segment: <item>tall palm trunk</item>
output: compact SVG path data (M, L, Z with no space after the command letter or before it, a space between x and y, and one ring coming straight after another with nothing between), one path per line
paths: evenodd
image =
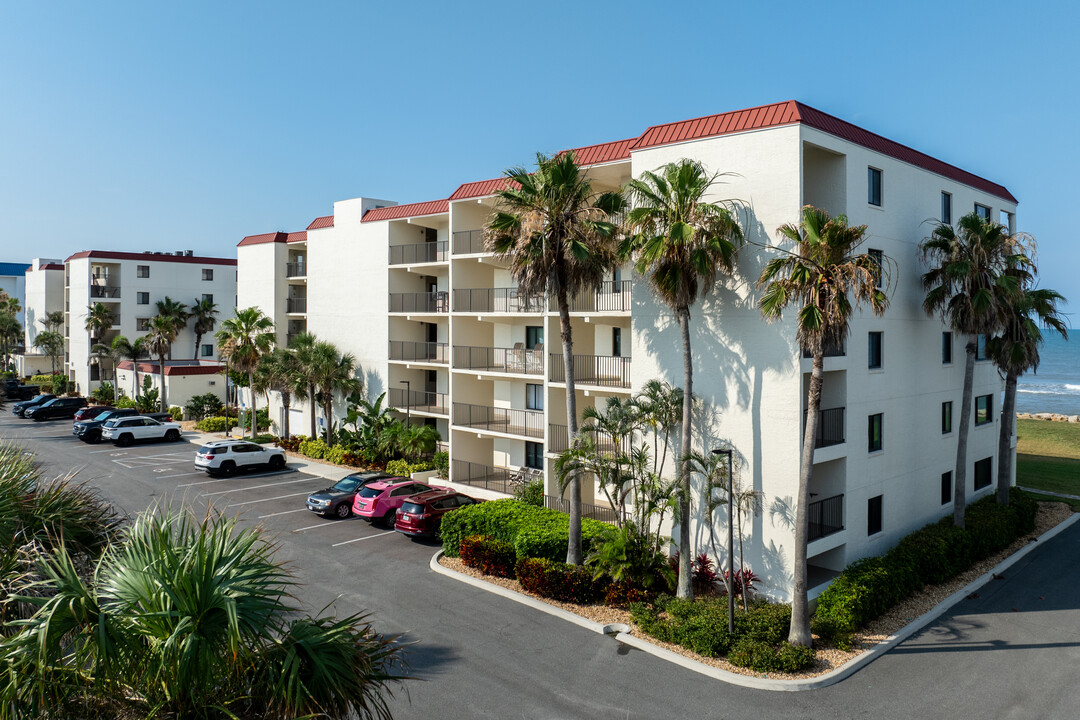
M281 398L283 411L282 428L284 438L290 438L290 419L291 393L287 392L281 392Z
M163 354L159 356L160 367L159 365L161 386L160 401L161 412L167 412L168 408L167 401L165 383L165 356Z
M199 348L204 334L196 331L195 336L195 340L193 358L191 358L197 361Z
M973 388L973 381L977 344L977 336L969 336L965 349L965 371L961 409L957 439L957 456L954 474L954 507L953 520L956 527L963 528L965 522L967 449L970 424Z
M557 281L556 293L560 322L560 335L564 358L566 394L568 447L573 447L579 432L576 403L575 376L573 358L572 328L570 319L568 299L564 284ZM573 473L569 485L570 496L569 537L566 563L580 566L583 561L583 553L581 533L582 510L581 503L581 481L578 473Z
M677 597L689 599L693 596L691 577L691 569L692 555L690 543L690 476L689 457L692 441L692 390L693 368L690 334L690 315L688 307L682 307L677 312L677 319L680 326L682 340L684 381L682 432L680 452L683 457L675 464L680 489L679 506L680 516L679 567L677 589Z
M314 383L309 383L308 389L310 424L310 438L317 438L316 415L316 406L317 402Z
M1013 434L1015 422L1015 407L1017 383L1018 378L1017 373L1010 371L1006 374L1006 380L999 434L998 454L997 503L1004 505L1009 505L1012 468L1013 450L1011 441Z
M332 424L331 420L332 416L333 394L332 392L325 392L323 395L323 410L326 423L325 434L325 440L328 445L332 444L332 438L331 434L332 430Z
M811 378L807 401L807 412L802 449L798 493L798 501L796 506L792 609L791 621L788 642L793 645L809 647L812 642L809 617L807 568L808 544L808 509L818 422L820 412L824 351L820 348L814 352Z
M250 436L253 441L255 439L257 422L256 417L256 394L254 390L254 369L248 371L249 381L249 393L251 400L251 406L248 420L250 427Z

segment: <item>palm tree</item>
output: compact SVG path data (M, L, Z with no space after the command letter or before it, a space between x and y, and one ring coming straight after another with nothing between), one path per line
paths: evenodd
M669 448L671 433L675 427L681 425L683 408L683 394L681 388L674 388L664 380L654 378L646 382L634 400L639 409L639 415L643 424L653 434L653 471L662 476ZM661 434L663 438L662 448L659 442Z
M436 427L429 425L412 425L403 429L397 439L398 449L405 458L410 461L415 461L424 455L433 453L441 437Z
M627 184L635 205L627 217L628 235L622 247L623 256L634 256L636 272L648 277L653 290L672 311L681 331L684 376L681 445L682 458L675 466L682 493L679 502L680 518L678 598L692 598L690 531L690 467L685 457L691 450L693 360L690 339L690 306L713 289L720 272L733 272L738 247L742 241L742 231L731 210L731 203L709 203L704 199L720 176L708 174L700 163L686 159L663 166L658 173L649 172Z
M111 327L114 321L112 311L103 303L98 302L87 307L87 315L85 325L85 329L92 334L91 336L94 341L99 341L103 333Z
M883 315L889 304L887 276L893 260L885 256L877 258L868 254L855 254L866 236L866 226L848 226L846 216L831 217L824 211L807 205L798 226L787 224L778 229L780 235L794 245L794 249L768 262L757 283L765 289L758 306L767 320L779 319L788 304L799 303L796 339L811 353L813 361L801 455L798 500L796 508L792 615L789 643L808 647L811 642L807 594L808 507L822 386L825 348L842 344L849 333L850 317L854 308L866 303L875 315Z
M956 225L939 224L930 236L920 244L920 253L930 269L921 276L926 292L922 307L928 315L939 314L943 321L956 332L967 336L963 392L957 439L957 453L954 476L954 526L963 528L966 505L967 448L971 410L975 359L979 335L997 333L1004 325L1005 316L1001 298L1017 291L1018 279L1008 270L1026 268L1030 263L1021 236L1010 235L1005 227L970 213L959 219Z
M2 343L3 350L4 364L3 369L6 370L10 367L12 348L18 343L18 339L22 336L23 330L22 326L12 314L0 313L0 343Z
M609 219L623 209L625 202L619 193L597 193L575 160L573 151L550 158L538 152L536 171L531 173L520 166L505 171L511 187L496 193L499 206L484 230L488 247L499 259L509 262L509 268L522 294L555 297L558 307L565 372L567 423L570 444L578 435L572 331L569 310L569 298L579 293L595 291L617 263L615 238L616 227ZM582 563L580 482L575 474L569 485L570 497L569 540L566 562L577 565Z
M296 354L292 349L276 348L270 353L261 358L255 374L255 390L267 392L275 391L280 394L283 410L282 437L290 438L290 409L293 397L306 397L307 384Z
M42 351L46 355L50 356L51 362L52 373L56 374L56 361L58 356L63 352L64 346L64 337L57 332L47 330L38 333L33 341L33 345Z
M997 493L997 502L1008 506L1012 468L1012 439L1015 423L1015 404L1018 377L1029 370L1036 371L1040 361L1039 347L1042 343L1041 325L1060 334L1067 339L1067 326L1056 304L1066 300L1061 294L1053 290L1032 287L1034 280L1033 273L1020 269L1005 271L1018 276L1019 284L1018 292L1002 298L1004 326L1000 334L990 339L987 344L988 354L1005 377L1005 391L1002 406L1002 420L999 430Z
M158 358L161 383L161 412L167 412L168 408L165 383L166 355L171 355L171 346L175 342L177 333L175 321L171 318L159 315L150 319L147 325L149 332L144 338L146 350L149 354Z
M316 424L316 411L317 399L315 369L315 347L319 342L315 334L304 332L296 335L289 347L297 354L301 373L305 380L307 387L306 398L309 404L309 425L312 438L317 435Z
M332 444L333 438L332 406L335 393L340 393L345 396L362 391L362 381L354 376L357 369L356 357L350 353L342 354L331 342L317 342L312 351L312 367L314 380L318 390L318 397L322 404L326 422L325 437L327 444Z
M172 361L171 345L184 329L191 314L185 304L173 300L167 296L165 298L156 302L158 316L164 317L173 327L172 339L168 349L168 359Z
M57 332L64 324L65 320L64 315L64 311L58 310L54 310L46 313L39 321L48 332Z
M256 436L256 393L254 387L254 373L260 358L272 350L275 338L273 321L257 307L250 307L242 310L238 309L233 317L224 321L216 334L217 341L223 355L239 370L248 373L251 402L250 415L251 438Z
M138 371L137 367L139 359L147 355L146 342L144 337L136 338L133 342L124 336L120 335L113 339L111 346L112 351L116 356L121 357L132 362L133 375L133 388L132 399L138 398Z
M216 323L216 317L218 313L217 306L209 297L201 300L197 299L192 304L189 317L193 322L192 329L195 335L195 341L193 359L197 359L202 338L214 330Z

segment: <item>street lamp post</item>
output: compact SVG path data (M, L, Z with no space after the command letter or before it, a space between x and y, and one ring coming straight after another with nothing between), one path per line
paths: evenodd
M399 382L406 386L405 393L406 422L406 426L410 425L411 414L410 411L410 381L403 380Z
M733 530L734 506L733 477L732 473L733 457L733 449L712 449L712 455L726 455L727 459L728 499L728 559L727 580L728 602L728 631L730 635L734 635L734 565L733 561L734 535Z

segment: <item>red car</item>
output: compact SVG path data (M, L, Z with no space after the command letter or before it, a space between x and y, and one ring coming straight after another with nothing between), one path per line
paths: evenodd
M381 519L386 525L393 527L396 512L409 496L435 489L435 487L403 478L392 478L387 480L371 483L356 493L353 506L353 514L373 521Z
M407 498L397 513L394 526L397 531L413 537L433 537L438 535L443 515L457 508L477 503L481 501L450 489L437 489L419 494Z
M77 411L74 417L75 422L90 420L107 411L110 411L116 409L112 406L93 405L95 406L91 406L85 407Z

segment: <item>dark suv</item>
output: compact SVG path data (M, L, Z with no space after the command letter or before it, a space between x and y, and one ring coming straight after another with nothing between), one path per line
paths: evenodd
M417 494L408 498L397 512L394 529L404 534L414 537L433 537L438 535L443 515L460 507L475 504L481 501L453 490L443 489L437 489Z
M371 483L389 478L393 476L384 472L373 472L355 473L347 476L338 481L335 485L310 495L306 503L308 509L325 517L333 516L343 519L350 516L356 492Z
M78 410L87 406L87 399L79 397L74 398L65 397L54 399L46 403L26 410L23 416L38 421L58 419L73 419Z
M42 405L56 398L56 395L50 394L39 395L33 399L15 403L12 407L13 414L19 417L25 417L25 410Z
M97 415L91 420L77 420L73 425L72 433L81 440L88 443L99 443L102 438L102 427L108 420L123 417L139 415L145 415L159 421L166 422L171 420L171 416L167 413L140 413L136 408L125 408L121 409L110 409Z
M23 385L16 379L9 379L4 382L4 391L6 396L10 399L14 399L27 400L39 394L40 390L39 385Z

